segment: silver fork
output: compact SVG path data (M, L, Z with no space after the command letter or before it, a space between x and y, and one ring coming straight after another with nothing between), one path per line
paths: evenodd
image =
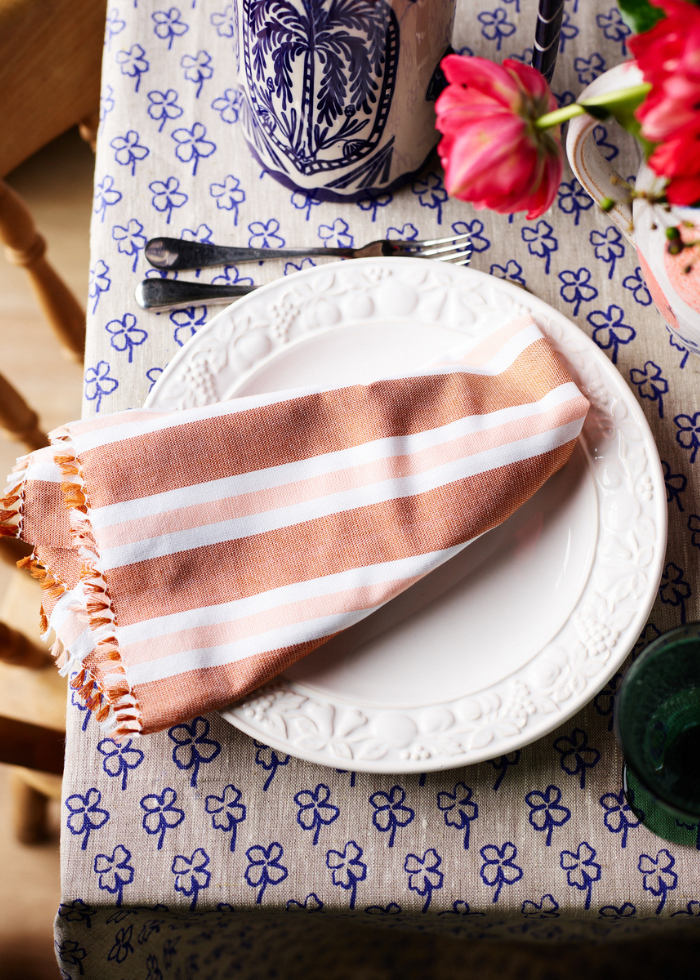
M392 256L397 257L417 257L449 262L456 265L468 265L472 256L471 235L463 234L429 241L378 240L359 248L328 248L264 249L225 247L167 238L153 239L147 243L145 251L149 262L161 269L176 270L196 268L262 259L316 256L355 258ZM135 293L136 302L142 309L159 312L205 304L222 304L253 291L257 287L232 284L211 284L163 278L144 279L137 287Z
M278 258L294 258L312 256L340 257L350 259L357 258L394 256L430 258L459 265L468 265L472 254L471 237L468 233L439 239L423 241L379 240L358 248L330 247L318 247L270 249L219 246L214 244L194 242L164 237L151 239L145 246L145 256L151 265L164 270L198 269L221 265Z

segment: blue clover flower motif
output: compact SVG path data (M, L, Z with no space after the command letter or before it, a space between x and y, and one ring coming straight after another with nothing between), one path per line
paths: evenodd
M85 397L87 401L96 401L97 403L95 410L97 414L100 410L102 398L107 396L115 391L118 386L119 382L109 375L110 365L104 361L99 361L95 368L88 368L84 375L85 385Z
M92 312L94 315L101 293L109 290L111 286L111 280L107 274L110 268L100 259L89 273L89 297L94 300Z
M149 155L149 149L145 146L139 143L139 133L134 130L128 130L125 135L116 137L110 141L110 145L115 151L115 161L123 166L131 166L132 177L135 173L135 167L137 162L144 159Z
M122 906L122 894L124 887L132 882L134 877L134 869L131 863L131 852L122 845L117 845L110 856L103 854L96 854L93 865L94 872L98 875L98 886L100 890L104 890L113 895L117 895L116 906Z
M322 910L324 906L323 902L316 894L312 892L302 902L292 899L288 900L285 908L289 911L298 911L317 912Z
M470 222L459 221L452 224L451 229L455 235L469 234L471 237L471 245L473 250L478 253L486 251L491 246L491 242L484 234L484 223L479 219L475 219Z
M181 20L181 13L179 9L173 7L168 10L157 11L152 14L151 18L154 23L154 32L156 36L162 40L168 40L168 50L171 50L174 39L183 35L189 30L189 26Z
M559 917L559 904L550 893L543 895L539 903L532 900L526 900L522 903L521 910L523 915L533 918L552 918Z
M403 804L407 793L400 785L394 785L388 792L378 791L369 796L369 803L374 809L372 820L375 827L381 832L390 832L388 847L393 847L397 827L407 826L416 817L413 809Z
M560 867L567 872L567 881L570 886L586 892L586 897L584 907L587 911L590 907L592 887L593 883L601 878L601 866L594 861L597 852L586 842L582 842L578 847L576 852L565 850L560 853Z
M87 955L87 951L82 947L79 946L77 940L66 940L61 943L57 942L54 943L56 950L57 958L62 962L72 966L78 966L80 976L84 974L82 962ZM62 975L70 980L70 975L62 970Z
M316 198L314 191L296 191L292 193L290 200L293 207L298 210L306 212L305 220L309 222L312 208L321 204L321 201Z
M523 268L519 263L512 259L504 266L496 264L491 265L490 274L495 277L516 282L524 286L527 283L523 277Z
M223 95L218 97L212 102L211 106L220 116L222 121L228 124L233 124L238 122L243 104L243 94L240 90L229 88L224 91Z
M278 768L289 764L290 756L277 751L261 742L254 740L254 745L256 746L255 763L263 768L262 769L270 773L263 786L263 792L266 792L275 776Z
M95 205L93 210L95 214L100 214L102 222L104 219L107 207L116 205L122 197L122 193L114 188L114 180L112 176L106 175L96 186L94 193L94 199Z
M621 907L609 906L605 906L599 909L599 917L609 920L615 921L636 916L636 908L634 904L629 902L624 902Z
M91 921L94 916L98 914L98 910L84 902L81 898L69 902L61 903L58 912L58 916L69 922L85 923L87 930L91 928Z
M250 247L261 248L282 248L285 244L285 240L278 233L280 226L280 222L276 219L272 218L266 222L259 221L253 222L247 226L250 236L248 243Z
M682 352L682 357L679 366L680 370L684 368L688 359L690 352L684 345L680 344L668 326L666 324L666 329L669 335L669 343L671 347Z
M401 906L394 902L390 902L385 906L375 905L366 907L364 910L366 914L394 915L402 912Z
M406 223L401 228L393 227L394 226L388 228L386 234L386 238L390 240L411 241L417 240L419 232L417 227L411 223Z
M184 855L176 855L173 861L171 870L175 877L174 889L187 897L192 897L190 908L192 911L196 906L199 892L209 887L212 873L206 870L210 860L209 856L203 848L196 848L189 858Z
M109 50L111 47L111 42L113 38L123 31L126 26L126 22L121 19L118 9L115 7L109 10L106 18L105 45Z
M241 791L232 784L228 784L224 789L221 797L214 794L207 796L205 802L206 812L212 816L212 827L227 833L231 833L230 850L235 853L237 830L238 824L246 819L247 811L246 806L240 802L241 798Z
M684 414L680 414L674 417L674 422L678 430L676 433L676 441L685 449L691 451L690 464L694 463L700 444L700 411L692 416Z
M487 845L481 848L480 853L484 863L480 869L480 876L485 884L496 889L493 896L492 902L497 903L503 885L513 885L523 877L523 869L514 862L517 855L517 847L511 842L505 842L500 848L495 845Z
M542 218L534 228L528 227L521 228L521 237L528 247L528 254L545 259L545 275L550 274L551 254L558 250L558 241L554 235L552 226Z
M129 770L137 768L143 762L144 754L141 750L132 747L133 738L123 743L118 743L109 737L98 743L97 750L105 757L102 764L105 772L111 777L121 777L121 789L126 790Z
M592 768L600 761L600 752L596 749L588 746L588 735L581 729L575 727L570 736L559 737L553 744L555 751L561 755L560 764L563 771L572 776L580 776L580 789L585 789L585 778L587 769Z
M135 44L127 51L120 51L117 53L116 60L122 74L135 79L135 92L138 92L140 86L141 76L149 70L149 63L145 56L145 49L139 44Z
M163 368L158 367L154 367L146 371L146 377L149 382L149 392L151 391L163 372Z
M559 108L572 104L576 102L576 95L569 90L566 90L559 94L553 93L556 101Z
M218 209L233 211L234 225L237 225L238 217L238 208L246 198L245 192L240 186L240 180L232 175L227 175L222 183L211 183L210 188L210 194L215 200ZM278 238L274 233L279 229L279 223L272 219L266 225L261 222L253 222L256 227L252 234L265 236L268 231L268 226L275 224L275 228L269 227L269 233L271 237ZM269 245L261 245L255 247L280 247ZM250 225L249 232L254 227ZM278 240L284 244L282 238Z
M354 239L352 235L349 231L349 226L347 222L340 218L336 218L332 225L321 224L318 229L318 236L323 242L325 247L332 247L339 248L352 247L354 244Z
M520 749L502 756L490 760L489 764L497 771L498 775L493 787L494 792L498 791L509 768L517 766L521 757Z
M658 403L659 418L663 418L663 395L668 392L668 382L662 375L662 368L652 361L647 361L642 369L631 369L630 376L632 383L637 387L639 396Z
M278 885L288 877L288 869L280 863L283 856L283 847L277 842L273 842L266 848L260 845L250 847L246 852L246 856L249 862L244 875L246 882L253 888L259 888L256 898L256 904L261 904L264 893L268 885Z
M99 122L103 122L105 118L114 108L115 103L113 97L114 93L113 86L105 85L100 97Z
M185 812L174 805L177 799L177 792L169 787L165 787L161 794L148 794L140 799L140 806L144 811L142 825L147 834L151 835L158 834L157 850L161 850L166 832L180 824L185 818Z
M624 57L628 54L626 42L627 38L632 34L631 30L623 20L618 9L614 7L607 14L601 13L596 16L596 24L603 32L605 38L616 43L620 43L621 47L620 53Z
M332 824L338 817L340 813L339 808L329 802L330 794L330 788L325 784L319 783L314 790L303 790L294 795L295 802L299 808L296 817L297 822L303 830L314 831L312 845L317 846L321 826Z
M122 254L129 255L133 255L132 273L136 271L139 251L145 247L146 241L146 236L142 234L144 227L140 222L135 219L131 219L126 226L115 225L112 230L112 237L117 243L117 249Z
M130 313L126 313L122 319L115 319L108 322L105 328L111 335L110 343L114 349L121 352L127 351L129 364L133 360L133 348L144 343L148 336L147 332L136 326L137 322L136 317Z
M610 162L618 156L619 150L617 146L612 143L608 142L608 131L604 125L600 124L593 128L593 137L603 157ZM612 273L609 277L612 278Z
M122 963L129 953L133 953L134 949L131 940L133 929L133 924L119 930L116 935L114 944L110 950L107 957L108 960L115 960L118 964Z
M206 323L207 309L206 305L200 307L189 307L184 309L173 311L169 316L169 318L176 328L174 332L174 339L178 346L183 346L196 332L198 327Z
M594 249L595 258L609 265L608 278L612 280L616 261L624 256L625 248L622 242L622 234L616 227L611 226L604 232L595 230L590 233L589 240Z
M168 735L175 744L172 754L173 761L179 769L186 771L192 769L190 785L196 787L200 764L210 764L221 753L221 745L216 741L207 737L210 730L210 722L205 718L200 716L187 723L178 724L168 730Z
M631 809L625 798L624 791L620 790L617 794L612 792L604 794L598 801L604 810L604 824L611 833L622 835L620 843L622 849L626 847L628 831L640 825L640 821Z
M587 321L594 327L592 338L599 347L604 350L612 349L612 359L613 365L617 363L618 350L619 346L628 344L636 337L636 331L629 325L624 323L624 310L615 304L611 304L606 311L596 310L587 315ZM578 309L578 305L573 313Z
M482 25L481 33L484 38L491 41L497 41L496 50L500 52L503 38L512 36L516 29L516 25L507 20L507 12L502 8L497 8L492 12L484 11L478 14L478 19Z
M569 13L565 11L562 16L562 21L560 31L560 49L561 53L564 53L567 41L572 40L579 34L579 29L573 24Z
M415 179L412 186L412 191L418 198L421 206L437 211L437 224L440 225L442 221L442 208L448 197L443 181L439 174L431 172L424 178Z
M157 958L153 955L148 956L146 965L148 971L145 980L163 980L163 975L158 965Z
M576 178L575 179L570 182L561 182L558 192L558 206L560 210L566 214L573 214L575 227L579 222L581 212L590 209L593 205L593 200L583 188Z
M696 917L700 916L700 901L692 900L687 903L686 909L675 912L671 914L671 917L680 916L691 916Z
M165 124L169 119L175 119L180 117L184 111L182 107L177 105L178 93L172 89L168 89L166 92L152 91L148 93L149 104L148 109L149 116L156 121L160 121L160 125L158 131L161 132Z
M222 13L213 13L210 18L210 22L216 28L218 36L229 38L235 37L236 29L236 22L233 4L228 4Z
M202 223L195 229L184 228L180 235L181 240L193 242L206 243L211 243L211 237L214 231L207 224Z
M452 908L438 913L439 916L484 916L485 912L476 911L472 911L468 902L461 900L453 901ZM459 930L453 930L457 932Z
M531 65L533 54L533 47L526 47L521 54L513 53L509 55L510 59L526 65ZM509 3L509 0L505 1ZM519 9L519 5L518 7L515 9Z
M377 214L379 209L385 207L391 203L393 199L392 194L382 194L380 195L370 195L361 199L357 203L358 207L363 211L371 212L373 224L376 220Z
M635 302L645 307L651 305L652 299L641 272L641 269L638 265L635 269L634 274L626 276L623 280L623 287L632 292Z
M534 790L525 795L525 801L530 809L528 817L531 826L537 831L546 833L546 846L550 846L553 831L555 826L562 826L571 818L571 811L566 807L560 804L562 794L560 789L554 785L548 785L544 792Z
M464 830L463 846L466 851L469 847L471 821L478 818L479 812L477 803L472 798L473 790L460 781L456 783L452 792L442 791L437 793L437 807L442 812L445 825L454 827L457 831Z
M197 85L196 98L199 98L204 81L212 77L213 73L213 69L211 66L211 57L205 50L200 50L196 56L184 55L181 60L181 67L185 69L184 74L185 78Z
M700 549L700 515L693 514L688 517L687 527L690 532L691 530L691 544Z
M195 123L191 130L181 128L174 130L170 137L178 144L175 150L176 157L183 163L193 162L192 176L196 175L199 159L211 156L216 151L216 144L206 139L206 127L200 123Z
M650 622L645 627L634 646L632 650L631 658L633 662L646 646L661 635L661 631L654 624Z
M426 913L429 907L433 891L443 888L444 874L438 870L442 862L441 858L434 848L428 848L420 858L417 854L408 853L404 863L404 870L408 875L408 889L415 892L421 897L426 896L422 911Z
M692 595L690 584L684 579L684 572L679 566L672 562L665 566L662 576L659 591L661 602L676 607L680 607L681 617L680 615L681 624L685 624L686 618L685 600Z
M172 213L173 209L181 207L185 204L188 199L187 194L179 190L180 183L178 179L171 176L165 181L154 181L149 184L149 188L153 194L152 201L152 205L158 212L167 212L166 224L170 223Z
M660 901L654 913L659 915L665 906L668 892L673 890L677 887L678 879L677 875L672 869L675 864L675 859L665 847L659 851L655 857L645 854L640 855L638 869L643 878L642 882L644 890L649 892L656 897L660 897Z
M558 278L562 284L560 294L565 302L574 304L573 316L577 315L581 302L591 302L598 294L598 290L590 284L591 274L589 270L583 267L576 270L566 270L560 273ZM613 361L617 353L615 349Z
M355 908L357 884L365 879L367 874L367 865L360 860L363 854L363 850L355 841L351 840L346 843L343 851L329 850L326 855L326 865L332 872L332 881L334 885L350 891L350 910Z
M581 85L588 85L596 78L605 71L606 66L604 58L598 53L594 52L589 59L578 57L574 59L574 69L578 75L578 79Z
M242 275L239 270L235 265L225 265L221 273L212 279L212 283L228 284L232 285L236 284L241 285L253 285L253 280L251 277ZM301 267L304 267L302 262Z
M623 675L619 672L614 675L595 697L593 700L593 705L598 714L608 718L607 730L612 732L614 719L614 707L616 695Z
M674 499L678 507L679 511L683 512L684 509L680 499L680 494L685 491L687 484L687 477L681 473L672 475L670 466L665 460L661 461L664 476L666 491L667 503L671 503Z
M289 262L285 263L284 272L285 276L292 274L295 272L301 271L307 268L316 267L316 263L311 259L307 257L297 263Z

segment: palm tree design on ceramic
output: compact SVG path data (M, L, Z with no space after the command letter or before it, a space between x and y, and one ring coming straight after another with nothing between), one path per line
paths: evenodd
M259 148L266 150L280 167L289 172L275 148L290 161L298 172L307 175L352 164L366 156L378 145L384 129L394 87L398 57L399 26L394 13L385 0L243 0L244 62L252 112L246 122Z

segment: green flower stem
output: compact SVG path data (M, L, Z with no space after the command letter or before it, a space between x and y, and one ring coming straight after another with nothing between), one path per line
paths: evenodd
M546 130L575 117L588 113L599 119L602 114L628 118L642 101L651 88L651 83L643 83L594 97L557 109L538 118L534 123L536 129Z

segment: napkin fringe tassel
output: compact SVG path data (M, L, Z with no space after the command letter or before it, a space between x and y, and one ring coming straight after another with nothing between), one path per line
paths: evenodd
M0 500L0 537L21 537L24 496L23 488L30 459L30 453L19 458L13 468L12 473L8 478L9 483L4 492L4 496Z
M100 567L98 547L93 534L89 513L89 503L79 461L67 443L70 437L69 433L59 430L50 434L58 441L54 458L63 476L61 487L76 550L82 561L79 584L89 625L95 634L96 644L90 655L95 657L100 666L100 677L96 677L96 672L60 644L61 670L67 672L78 671L71 684L106 732L116 739L140 734L142 727L141 709L128 681L116 634L117 619L104 573Z

